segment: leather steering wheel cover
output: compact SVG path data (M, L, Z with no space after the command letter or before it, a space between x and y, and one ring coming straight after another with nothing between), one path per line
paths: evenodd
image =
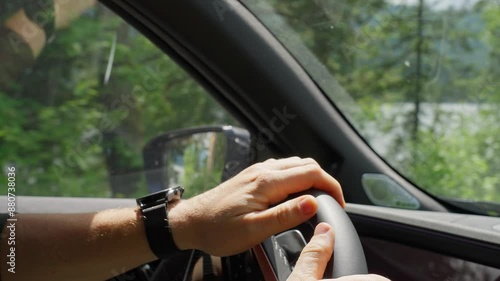
M312 190L306 193L311 194L317 199L318 205L317 215L309 220L314 226L322 222L328 223L333 229L335 233L335 239L334 254L325 271L325 278L336 278L344 276L359 274L367 274L368 272L365 256L359 237L352 223L344 209L338 203L334 198L324 192L316 190Z

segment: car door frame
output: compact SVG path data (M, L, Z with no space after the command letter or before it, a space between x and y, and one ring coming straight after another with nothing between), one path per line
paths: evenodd
M466 223L449 223L444 216L464 216L448 212L468 213L430 195L399 174L374 152L321 90L299 63L258 19L240 2L227 0L202 1L198 0L169 1L103 0L105 4L142 32L205 87L221 104L252 132L255 152L255 162L270 157L283 157L291 155L314 158L343 184L346 201L353 203L348 210L360 234L378 237L485 264L500 267L500 261L491 262L500 254L500 243L497 233L489 227L500 222L493 217L478 226L479 232L488 232L487 236L476 235ZM420 202L420 210L439 212L444 217L435 216L433 223L427 224L423 220L396 209L377 211L364 192L360 180L364 173L378 173L387 175L404 188ZM369 205L359 209L355 204ZM418 240L426 238L425 244Z
M346 201L351 202L347 209L360 235L380 238L500 268L500 243L497 232L490 227L500 223L497 218L488 218L476 227L478 231L471 230L472 226L466 223L470 219L479 218L429 195L394 170L370 148L321 90L297 61L258 19L239 2L226 0L141 1L137 0L104 0L103 3L139 30L189 73L225 108L253 134L254 162L271 157L283 157L293 155L314 158L343 184ZM368 172L386 174L421 202L420 210L414 217L402 210L373 207L361 185L361 175ZM131 206L134 201L113 199L47 198L28 197L19 199L20 204L19 212L42 212L93 211L115 206ZM431 221L417 216L431 211L438 215Z

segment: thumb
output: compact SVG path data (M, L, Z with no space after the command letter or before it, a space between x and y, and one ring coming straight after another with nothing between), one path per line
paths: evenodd
M308 244L304 248L288 281L297 280L318 280L322 279L328 262L332 256L334 244L334 232L328 224L324 223L321 223L316 226L314 235Z

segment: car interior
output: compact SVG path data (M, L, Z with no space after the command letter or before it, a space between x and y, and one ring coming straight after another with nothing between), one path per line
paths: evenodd
M492 62L468 67L471 78L475 67L491 74L490 99L480 99L491 104L480 110L495 112L500 103L497 80L500 45L498 39L500 4L494 1L457 1L446 11L462 19L463 33L453 33L453 23L435 15L446 10L447 1L341 1L330 0L302 1L199 0L165 1L103 0L97 3L91 1L78 13L80 18L61 27L44 49L56 48L81 35L100 38L102 44L73 44L65 55L74 61L86 54L92 54L63 74L49 69L47 61L58 59L57 53L40 54L34 67L12 79L26 84L32 81L53 81L57 75L66 77L60 91L39 96L20 86L0 88L1 98L33 100L37 105L5 104L0 115L7 129L0 136L2 166L15 165L27 188L45 183L39 189L17 188L17 212L22 213L75 213L136 206L135 198L177 184L185 186L187 198L217 185L250 165L270 158L311 157L341 183L347 205L344 211L330 196L311 190L319 203L319 213L308 222L272 237L239 255L219 258L194 250L171 259L155 261L127 272L116 271L116 280L287 280L300 252L312 235L315 225L322 221L330 222L336 233L335 253L325 273L325 279L360 273L376 273L393 280L500 280L500 180L496 182L500 165L494 166L500 147L495 125L477 137L491 142L485 155L492 155L491 169L476 182L461 182L457 184L491 197L456 196L438 192L419 181L423 174L409 173L401 159L413 153L408 146L391 147L387 142L390 133L380 133L380 139L370 138L370 121L358 121L365 109L357 105L366 78L385 84L384 75L422 63L424 72L439 73L419 84L418 78L404 79L393 87L417 87L421 93L434 93L434 87L452 87L446 79L459 79L445 68L461 59L450 39L487 30L488 46L483 48L469 39L474 59ZM365 42L347 55L357 58L350 65L365 72L349 71L342 75L345 65L335 55L320 57L318 44L327 40L320 36L331 36L322 48L342 53L342 43L335 39L349 28L387 35L389 45L406 27L430 37L433 24L438 37L429 44L417 39L407 46L429 50L436 44L453 55L436 57L432 50L422 58L417 54L389 69L387 61L366 61L368 57L398 56L399 49L377 42ZM33 141L44 145L32 146L4 137L16 128L7 121L25 113L8 112L9 106L26 106L26 112L42 112L34 119L73 123L73 131L64 131L55 123L47 123L51 132L38 125L19 125L20 133L40 130L42 137L29 133ZM99 124L100 112L111 112L110 118L120 124L109 130L97 128L94 135L76 112L81 109L88 117L88 124ZM92 151L73 156L52 147L73 145L92 138ZM98 59L98 80L74 87L71 81L84 81L83 67ZM95 28L104 30L106 35L72 31L79 25L91 30L92 20L105 17L110 19ZM63 103L65 96L75 95L73 106L51 112L39 109ZM80 193L70 194L63 186L73 184L73 177L82 178ZM413 121L413 111L404 112L405 104L395 102L392 110ZM87 111L85 95L104 105L95 111ZM453 127L451 113L442 109L443 127ZM415 25L404 26L404 12L414 12ZM433 99L416 106L422 119ZM21 160L48 150L39 163ZM442 166L432 168L438 178L448 180ZM367 95L367 108L385 96ZM189 160L198 178L186 180ZM490 15L480 24L471 9ZM396 22L382 28L372 27L389 17ZM128 70L138 79L120 84L112 80L129 78ZM431 167L431 156L425 154L420 168ZM85 190L93 178L97 178L96 192ZM130 95L139 105L123 109ZM383 6L410 8L382 13ZM373 21L365 16L374 10L382 16ZM49 142L45 137L51 134L67 142ZM397 118L389 117L388 129L396 128ZM408 121L400 127L411 133L414 128ZM474 157L470 157L473 166L487 167ZM140 60L134 57L142 46L146 50ZM201 154L208 161L205 167L197 162ZM129 147L134 155L115 153ZM172 77L172 84L160 84L166 76ZM1 190L0 201L7 202L7 193ZM381 48L373 56L371 47L377 44ZM451 169L464 158L448 162ZM8 70L6 66L0 73L5 81ZM434 15L418 21L423 12ZM199 94L209 100L197 103ZM162 99L178 101L167 106ZM175 118L168 114L176 110L180 112ZM58 175L44 181L43 175ZM423 32L417 24L428 24ZM129 62L131 71L121 67ZM466 127L470 134L480 131ZM140 35L147 44L135 40ZM360 27L358 21L370 23ZM459 112L476 112L461 108ZM420 140L430 136L421 133ZM432 68L437 60L440 68ZM64 57L57 63L66 64ZM486 52L491 58L481 58Z

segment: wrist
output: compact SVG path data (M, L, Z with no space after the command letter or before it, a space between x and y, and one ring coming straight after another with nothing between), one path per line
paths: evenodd
M175 242L169 219L169 214L168 209L175 210L175 206L180 200L184 190L182 187L178 186L177 187L169 188L155 192L135 200L140 208L145 228L147 240L151 250L157 258L164 259L169 258L181 251Z
M171 229L173 240L176 245L180 250L197 249L196 234L194 218L191 213L193 209L189 207L190 203L190 200L180 200L173 204L169 204L168 216L169 224Z

